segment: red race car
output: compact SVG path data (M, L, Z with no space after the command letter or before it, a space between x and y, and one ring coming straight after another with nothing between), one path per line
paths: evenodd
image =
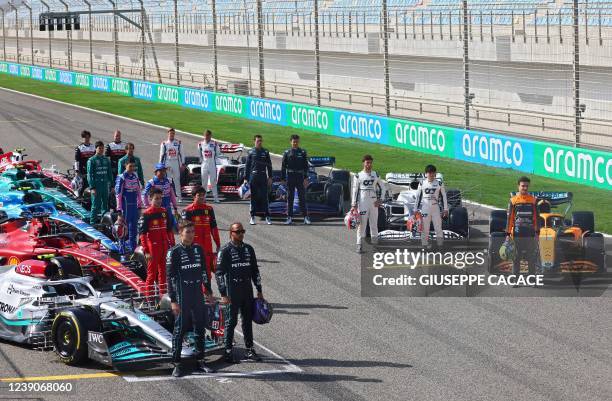
M102 286L115 286L123 284L127 287L126 293L139 296L145 292L145 281L125 264L114 259L100 249L100 243L83 242L77 241L68 234L53 234L52 223L43 217L36 217L31 220L21 219L11 219L0 223L0 265L14 265L29 259L42 259L59 257L66 261L78 261L85 274L94 276Z

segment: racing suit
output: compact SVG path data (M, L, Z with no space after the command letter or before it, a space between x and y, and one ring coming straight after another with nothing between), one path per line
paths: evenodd
M250 215L254 217L257 212L264 212L265 218L270 216L268 204L269 195L268 184L268 178L272 176L272 164L269 151L263 148L259 149L253 148L248 152L245 170L245 178L249 183L251 192L250 207Z
M211 185L214 199L216 202L218 199L217 176L216 161L221 152L217 142L213 140L209 142L203 141L198 144L199 156L200 157L202 186L206 189L209 181Z
M90 223L94 224L98 221L99 217L108 211L109 207L109 187L112 185L113 179L110 160L104 156L93 155L87 162L87 177L89 186L96 191L92 195L92 200L91 219Z
M126 153L125 147L125 143L121 142L111 142L106 145L105 152L105 156L109 157L111 162L112 169L113 179L118 175L118 162Z
M95 154L95 146L92 142L88 144L82 143L75 148L75 158L74 167L75 171L79 173L82 177L84 181L83 185L83 189L88 188L87 171L87 163L89 159Z
M143 194L143 202L145 206L149 207L149 198L148 194L153 187L161 189L163 193L163 198L162 205L166 208L172 227L175 227L177 223L174 217L173 212L173 208L177 211L177 202L174 191L171 181L166 178L161 179L154 177L146 183L145 188Z
M149 206L142 214L138 223L138 232L140 236L140 242L144 252L151 255L150 259L147 263L147 276L146 280L147 296L153 295L154 289L154 284L156 281L160 290L160 295L166 293L166 279L165 258L169 247L174 244L174 239L171 221L169 218L166 208L162 207L158 208L154 206Z
M128 230L128 237L131 251L136 250L137 240L137 227L139 216L139 210L142 206L141 195L141 186L137 175L133 173L125 172L117 176L115 187L117 210L121 211L127 224Z
M167 177L171 182L175 196L178 197L179 201L182 199L180 179L180 169L184 162L184 157L182 151L182 146L181 141L175 139L174 141L167 140L161 143L160 147L159 162L165 164L167 172Z
M234 331L236 324L239 311L242 318L242 328L246 348L253 348L252 311L253 298L252 283L254 284L258 292L262 292L261 279L254 250L251 246L245 243L237 244L230 241L220 249L218 257L217 268L215 274L217 283L221 296L227 296L230 300L228 313L224 315L225 321L225 350L231 350L233 345Z
M537 220L537 199L531 194L522 195L519 193L511 198L507 210L507 223L506 232L514 239L515 253L513 263L512 274L517 275L520 273L520 265L521 260L527 260L529 274L535 273L536 246Z
M432 221L436 235L436 242L438 246L443 246L444 234L442 227L442 217L440 213L439 198L442 194L443 202L443 210L448 213L447 195L443 184L438 180L434 179L434 181L424 180L417 190L416 197L416 210L421 210L423 218L421 238L421 242L423 246L428 246L430 228Z
M286 149L283 155L281 169L283 179L285 179L287 183L287 217L293 217L293 207L296 188L298 193L300 211L307 218L308 213L305 196L304 179L307 178L309 165L306 151L300 148L292 149Z
M360 215L360 223L357 229L357 245L361 245L362 239L365 235L367 226L369 221L370 235L373 241L377 241L378 231L378 206L375 202L380 201L377 185L382 193L384 184L376 172L372 171L368 174L364 169L358 173L354 175L352 187L352 207L356 207Z
M136 173L138 176L139 181L142 188L145 185L142 166L141 163L140 158L135 156L130 156L126 154L126 155L121 158L118 162L118 171L121 175L125 170L128 162L134 162L136 166Z
M213 208L206 204L200 205L194 202L182 210L182 219L193 222L195 226L195 235L194 242L201 246L204 252L206 265L206 270L209 282L211 278L211 274L214 270L214 260L215 256L212 245L211 236L215 243L217 251L220 247L220 238L216 220Z
M189 246L180 244L173 247L168 251L166 259L166 273L168 281L168 294L172 303L178 303L180 310L175 319L172 341L172 352L173 362L179 363L181 359L181 354L184 336L187 330L193 327L195 335L195 348L197 353L196 357L199 361L204 358L205 325L206 310L203 287L208 294L212 293L209 278L205 273L203 249L196 243Z

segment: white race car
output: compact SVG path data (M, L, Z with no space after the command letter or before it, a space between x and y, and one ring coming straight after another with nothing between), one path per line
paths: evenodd
M170 331L155 320L160 314L168 315L169 307L163 307L160 313L146 312L118 298L110 291L97 291L91 284L92 277L81 277L81 267L76 263L61 263L61 258L47 260L26 260L14 266L0 266L0 339L27 344L39 349L54 349L62 362L71 365L80 365L91 359L119 370L128 369L147 369L157 364L171 362L172 336ZM208 339L205 345L207 349L220 349L222 338ZM194 356L194 349L184 346L182 355L187 358ZM209 322L213 327L216 322Z

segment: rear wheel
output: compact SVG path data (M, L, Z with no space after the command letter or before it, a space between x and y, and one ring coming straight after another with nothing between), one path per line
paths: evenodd
M349 171L343 170L332 170L331 173L330 178L332 182L342 185L343 189L344 200L349 200L350 194L350 188L351 176Z
M456 207L458 208L451 209L449 214L449 228L450 230L459 234L466 238L468 237L469 233L469 228L468 213L466 208L462 207Z
M135 251L131 257L131 260L135 262L135 265L132 270L138 276L143 280L146 280L147 276L147 263L144 254L140 248L136 251Z
M87 344L89 331L99 331L101 326L99 317L93 312L88 310L75 308L60 312L54 319L51 330L53 344L57 355L62 362L69 365L78 365L82 364L88 360L88 348Z
M497 232L502 232L503 234L506 230L507 220L507 214L505 210L495 210L491 211L490 215L489 224L489 230L490 234Z
M327 205L334 208L338 217L343 215L344 204L343 187L338 183L333 183L335 184L328 185L325 192Z
M594 233L594 216L593 212L587 211L578 211L572 213L572 226L580 227L583 232L589 232Z
M60 279L65 279L73 277L82 277L83 273L82 269L78 261L74 257L70 256L59 256L51 259L49 262L57 267L58 274L57 274Z
M461 194L460 190L456 189L451 189L447 190L447 199L448 205L447 205L449 209L457 208L461 207L462 203Z
M490 236L489 240L488 249L489 258L488 265L488 269L487 269L490 274L499 274L499 265L502 261L499 252L500 249L505 240L505 233L493 232Z

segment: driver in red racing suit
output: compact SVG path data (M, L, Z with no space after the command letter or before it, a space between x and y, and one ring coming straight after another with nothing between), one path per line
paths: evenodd
M210 282L211 275L214 271L214 261L220 245L220 238L216 220L213 208L205 203L206 191L205 187L199 187L195 194L194 202L185 208L182 212L182 219L193 222L195 227L195 235L194 242L203 248L205 256L206 271ZM214 241L216 251L213 253L211 237Z
M169 248L174 245L173 223L169 216L166 208L162 207L162 198L163 194L161 190L157 188L153 188L149 194L151 206L146 209L141 216L138 223L138 232L147 263L147 276L146 280L147 292L147 297L151 296L154 291L154 284L156 281L160 292L160 296L166 292L166 254Z

